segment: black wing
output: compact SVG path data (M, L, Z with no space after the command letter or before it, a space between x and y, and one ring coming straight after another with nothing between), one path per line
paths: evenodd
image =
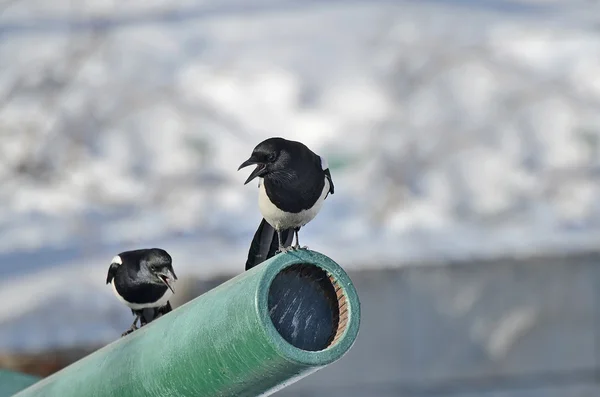
M330 186L329 193L334 194L334 186L330 172L328 168L323 171L328 181Z
M249 249L247 261L245 266L245 270L248 270L254 267L268 259L274 256L279 247L279 243L278 236L274 228L263 218L254 236ZM293 229L290 229L282 231L282 237L284 241L283 247L287 247L291 245L294 237Z
M106 283L107 284L111 283L111 282L116 275L119 264L115 263L112 263L109 268L108 271Z

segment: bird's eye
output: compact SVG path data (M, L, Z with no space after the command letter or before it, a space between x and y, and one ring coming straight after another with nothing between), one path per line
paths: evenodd
M277 156L275 152L274 152L270 154L268 158L268 161L271 162L275 161Z

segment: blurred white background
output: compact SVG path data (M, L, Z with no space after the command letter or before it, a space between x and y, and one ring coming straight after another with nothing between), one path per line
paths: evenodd
M325 1L261 0L79 1L6 0L0 4L0 302L0 350L31 350L111 341L132 318L104 283L110 259L120 251L158 245L171 253L178 276L209 277L241 273L250 240L260 220L256 184L242 185L248 173L235 171L257 143L273 135L301 141L328 159L336 189L317 218L303 229L303 244L331 256L349 270L396 267L411 264L585 251L595 248L600 238L600 113L600 2L579 0Z

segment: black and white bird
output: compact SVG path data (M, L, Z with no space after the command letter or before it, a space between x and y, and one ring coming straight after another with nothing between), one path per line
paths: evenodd
M172 310L169 300L174 292L173 286L177 279L172 266L172 258L164 249L156 248L127 251L123 252L113 258L107 275L106 283L112 285L113 291L118 299L130 308L135 318L131 327L123 333L123 336L138 329L136 324L139 320L141 327Z
M291 249L300 249L298 233L301 228L314 219L328 195L334 193L334 187L327 161L312 151L302 143L276 137L267 139L256 146L249 159L241 164L238 170L251 165L257 166L244 183L246 184L259 177L259 208L263 218L254 236L250 247L246 264L246 271L279 252L285 252ZM292 246L294 234L296 238L296 244Z

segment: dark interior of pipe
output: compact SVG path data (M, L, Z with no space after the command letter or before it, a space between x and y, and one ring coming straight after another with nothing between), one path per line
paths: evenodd
M270 317L276 329L285 340L297 348L308 351L320 351L336 343L345 330L348 318L348 314L345 295L335 279L319 267L308 264L296 264L281 271L272 282L269 290L268 303Z

